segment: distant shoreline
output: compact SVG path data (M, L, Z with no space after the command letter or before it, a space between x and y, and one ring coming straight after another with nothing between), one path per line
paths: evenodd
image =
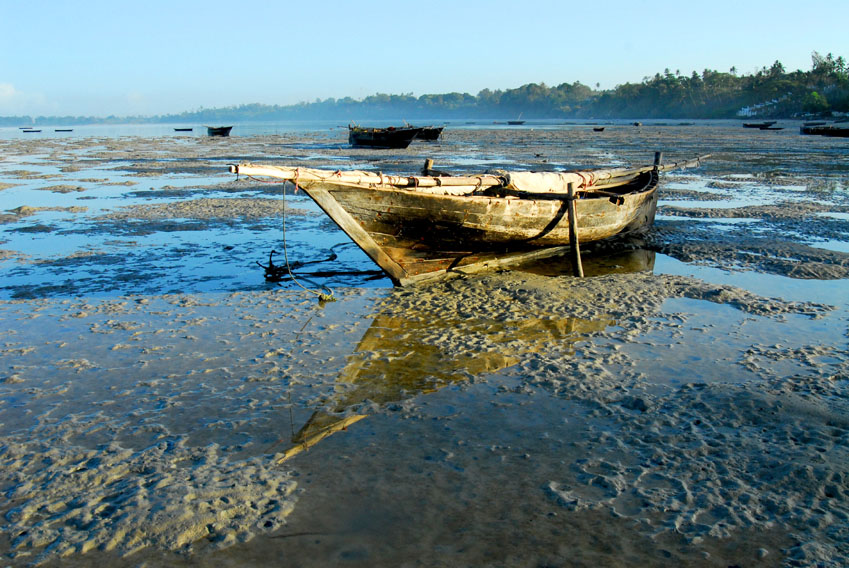
M402 124L406 122L439 124L471 122L499 124L514 119L516 115L504 116L450 116L442 115L414 116L396 113L337 116L277 116L259 117L235 113L216 117L191 117L180 115L173 115L142 117L105 117L31 116L0 116L0 127L30 128L35 126L44 127L58 127L92 125L150 124L181 125L234 124L252 124L282 122L307 122L334 121L340 124L359 123L387 123ZM826 114L730 116L726 117L664 116L649 117L638 115L577 117L573 116L556 117L527 115L525 123L573 122L583 124L595 122L599 124L610 124L623 121L658 122L679 123L685 121L727 120L740 122L765 119L799 121L823 120L828 121L843 121L849 116L849 112L834 112Z
M516 120L518 116L526 120L557 119L633 120L652 119L679 120L712 119L818 119L849 115L849 69L842 57L815 55L811 71L788 71L778 61L751 74L738 75L735 68L726 73L708 69L688 75L667 69L636 84L626 83L609 90L596 90L577 81L554 86L532 83L505 90L484 89L476 95L458 92L422 95L377 93L358 100L350 97L325 99L289 105L251 103L181 112L177 114L121 116L34 116L30 115L0 116L0 126L144 123L177 123L208 124L240 122L305 120L369 121L392 120L420 121L440 117L444 120Z

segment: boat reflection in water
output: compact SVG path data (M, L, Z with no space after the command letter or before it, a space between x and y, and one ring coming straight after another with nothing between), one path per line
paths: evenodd
M328 403L314 412L301 429L292 435L290 447L282 453L281 462L313 446L325 438L367 417L363 412L364 402L380 405L402 402L423 393L432 392L449 385L465 382L471 377L497 371L518 363L524 354L538 352L555 344L561 346L583 340L587 334L600 331L617 323L606 316L598 319L535 317L517 319L473 318L458 316L453 309L441 311L424 309L421 313L378 314L358 344L336 382L336 393ZM654 265L654 252L642 249L622 253L588 256L583 259L585 274L596 276L611 273L650 271ZM571 268L568 259L550 259L546 262L524 266L517 269L541 275L571 274Z

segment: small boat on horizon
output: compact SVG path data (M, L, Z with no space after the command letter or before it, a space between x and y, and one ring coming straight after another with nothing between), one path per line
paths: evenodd
M73 132L73 129L54 129L54 132Z
M193 128L174 128L174 131L181 132L189 132L193 131Z
M354 147L365 147L383 149L402 149L407 148L410 144L424 129L420 127L399 127L371 128L349 125L349 144Z
M776 123L776 121L764 121L766 122L750 123L743 123L743 128L758 129L765 129L770 127Z
M209 136L215 136L224 137L229 136L233 126L207 126L207 132Z

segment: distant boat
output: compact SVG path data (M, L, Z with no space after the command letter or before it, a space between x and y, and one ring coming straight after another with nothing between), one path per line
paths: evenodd
M193 131L193 128L174 128L175 131L180 132L189 132ZM214 135L212 134L210 133L210 135Z
M22 132L27 133L39 133L42 131L38 129L23 129Z
M602 132L606 129L603 127L595 127L592 129L596 132Z
M55 129L54 132L71 132L74 130L72 129Z
M840 127L833 125L825 126L827 125L816 125L814 126L804 126L800 127L800 133L807 135L817 135L829 137L842 137L844 138L849 137L849 127Z
M436 127L432 126L422 127L421 131L416 137L416 139L430 141L434 141L438 140L441 136L444 128L444 126Z
M224 137L229 136L233 126L221 126L215 127L211 126L207 126L207 131L209 136L217 136Z
M768 122L748 123L743 123L743 128L764 129L770 127L776 123L776 121L766 121Z
M525 121L521 119L522 113L520 113L516 120L508 120L507 123L509 125L521 125L525 123Z
M826 125L826 121L809 121L803 123L803 126L822 126Z
M423 128L419 127L403 127L369 128L349 125L349 143L354 147L388 148L399 149L407 148L412 141L422 132Z
M845 138L849 137L849 127L827 126L821 128L825 129L820 134L827 137L840 137Z

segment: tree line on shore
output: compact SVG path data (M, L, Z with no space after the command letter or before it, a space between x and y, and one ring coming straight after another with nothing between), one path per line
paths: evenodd
M141 122L196 123L331 119L340 120L451 118L515 118L519 116L531 119L584 118L608 119L621 118L693 118L710 119L752 116L767 118L786 118L802 116L827 116L833 113L849 113L849 67L843 57L813 52L811 70L788 72L779 61L750 74L739 74L735 68L722 72L706 69L700 74L694 71L689 76L667 69L638 83L627 83L610 90L597 90L578 82L561 84L554 87L533 83L505 91L485 89L475 95L464 93L427 94L416 97L412 94L376 94L357 100L347 97L340 99L333 98L284 106L257 103L148 117L25 117L0 117L0 124L15 125L33 122L59 124Z

